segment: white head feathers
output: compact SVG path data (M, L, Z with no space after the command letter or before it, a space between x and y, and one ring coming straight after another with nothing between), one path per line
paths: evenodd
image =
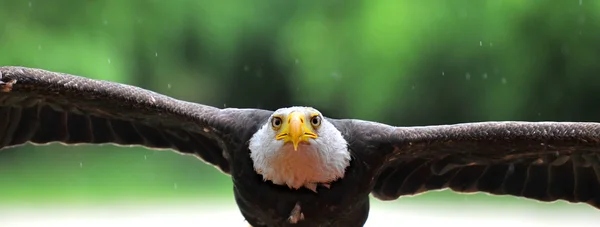
M333 125L322 117L321 113L315 109L308 107L290 107L276 110L265 125L261 127L249 141L250 156L253 161L255 171L263 176L263 179L271 181L275 184L282 185L297 189L303 186L316 192L316 186L320 184L328 187L328 183L343 177L346 169L349 165L351 157L345 140L339 130ZM294 148L294 143L297 143L297 149Z

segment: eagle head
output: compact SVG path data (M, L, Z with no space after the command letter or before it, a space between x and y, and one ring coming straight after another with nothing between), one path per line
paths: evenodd
M329 186L329 183L343 177L346 169L349 165L351 157L347 143L339 130L322 116L318 110L308 107L290 107L276 110L269 119L252 137L249 142L250 155L256 172L262 175L264 180L269 180L278 185L286 185L291 188L297 189L301 187L305 187L316 192L317 185Z

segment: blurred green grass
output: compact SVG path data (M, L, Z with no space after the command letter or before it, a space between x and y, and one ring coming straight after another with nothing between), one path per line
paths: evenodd
M67 227L72 226L163 226L169 223L184 227L218 223L228 226L245 226L244 220L236 207L232 192L230 177L192 156L181 155L168 150L150 150L138 147L90 146L64 146L56 145L38 146L27 145L21 148L2 150L0 162L0 225L8 227L55 226ZM490 196L483 193L459 194L446 190L425 193L420 195L403 197L395 201L380 201L373 198L370 217L366 226L397 226L389 223L444 225L457 225L461 224L482 225L491 227L508 225L534 227L559 227L569 223L575 223L581 227L591 227L600 220L595 209L585 204L571 204L564 202L544 203L526 199L507 196Z
M205 201L209 203L223 201L233 201L232 183L230 177L193 156L181 155L170 150L153 150L137 147L120 147L109 145L95 146L87 145L67 146L54 144L46 146L38 146L28 145L14 149L3 150L0 162L0 182L4 182L0 188L0 205L15 204L85 204L89 205L129 201L133 203L180 201ZM581 204L574 205L565 202L545 203L537 202L532 200L507 196L492 196L485 193L461 194L447 190L424 193L419 195L403 197L396 201L382 202L386 204L408 204L419 207L427 206L440 207L480 204L496 207L528 207L536 209L559 210L567 208L580 207L587 210L589 205ZM28 155L18 155L25 151Z
M153 150L137 147L116 147L111 145L97 146L82 145L78 146L63 146L56 144L48 146L33 146L29 145L21 148L4 150L0 162L0 182L4 182L0 190L0 201L7 202L17 202L25 200L32 202L59 202L63 203L74 202L114 200L143 200L151 198L166 199L180 197L193 197L197 196L208 197L225 197L231 195L231 180L215 168L192 156L182 155L168 150ZM18 155L24 151L28 155Z

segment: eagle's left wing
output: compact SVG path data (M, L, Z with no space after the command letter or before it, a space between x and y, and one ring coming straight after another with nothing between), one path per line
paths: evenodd
M448 188L460 192L485 192L498 195L510 195L544 201L564 200L571 202L583 202L600 209L600 123L518 122L490 122L421 127L394 127L366 122L354 122L355 127L369 128L365 143L384 154L383 164L375 181L373 193L376 198L387 200L395 199L403 195L411 195L427 191Z

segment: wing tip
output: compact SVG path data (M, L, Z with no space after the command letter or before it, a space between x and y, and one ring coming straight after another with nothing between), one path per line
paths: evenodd
M16 79L8 78L4 76L5 72L4 75L1 70L0 71L0 92L8 92L12 91L13 87L13 86L17 81Z

